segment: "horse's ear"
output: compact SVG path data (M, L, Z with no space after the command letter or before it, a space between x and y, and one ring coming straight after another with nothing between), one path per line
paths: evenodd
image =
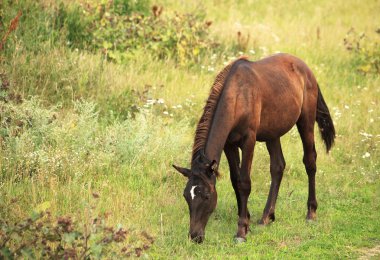
M186 177L190 178L191 174L191 170L189 169L180 167L173 164L172 166L179 172Z

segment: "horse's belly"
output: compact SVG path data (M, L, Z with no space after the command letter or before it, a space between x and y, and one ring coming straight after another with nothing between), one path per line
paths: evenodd
M265 141L275 139L280 137L289 131L296 123L301 113L301 105L297 102L293 103L285 103L289 105L280 106L276 105L268 106L262 108L259 124L257 131L256 137L257 141Z

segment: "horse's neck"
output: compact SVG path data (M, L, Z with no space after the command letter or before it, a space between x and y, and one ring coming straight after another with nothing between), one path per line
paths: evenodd
M216 110L212 121L207 139L205 146L205 153L206 157L210 160L216 160L219 164L220 158L222 153L229 134L232 129L234 111L230 111L235 107L235 104L231 102L227 102L224 98L224 95L222 95Z

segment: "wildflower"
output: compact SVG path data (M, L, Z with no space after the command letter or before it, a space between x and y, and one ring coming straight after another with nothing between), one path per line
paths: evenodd
M337 107L333 107L334 113L334 115L335 119L339 119L341 117L341 113Z
M367 138L369 138L373 137L373 135L362 131L360 131L359 134Z
M164 115L168 115L169 114L168 111L164 111L163 113Z
M250 51L249 49L249 53L253 54L254 56L255 52L252 48Z
M164 100L165 99L159 98L157 101L158 104L164 104L165 103Z
M369 158L370 157L370 153L368 152L367 152L361 157L364 158Z

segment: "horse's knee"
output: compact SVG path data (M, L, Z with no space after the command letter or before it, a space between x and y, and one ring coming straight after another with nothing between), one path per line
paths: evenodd
M238 185L239 190L242 195L249 195L251 191L251 181L249 180L245 180L247 181L240 181Z

